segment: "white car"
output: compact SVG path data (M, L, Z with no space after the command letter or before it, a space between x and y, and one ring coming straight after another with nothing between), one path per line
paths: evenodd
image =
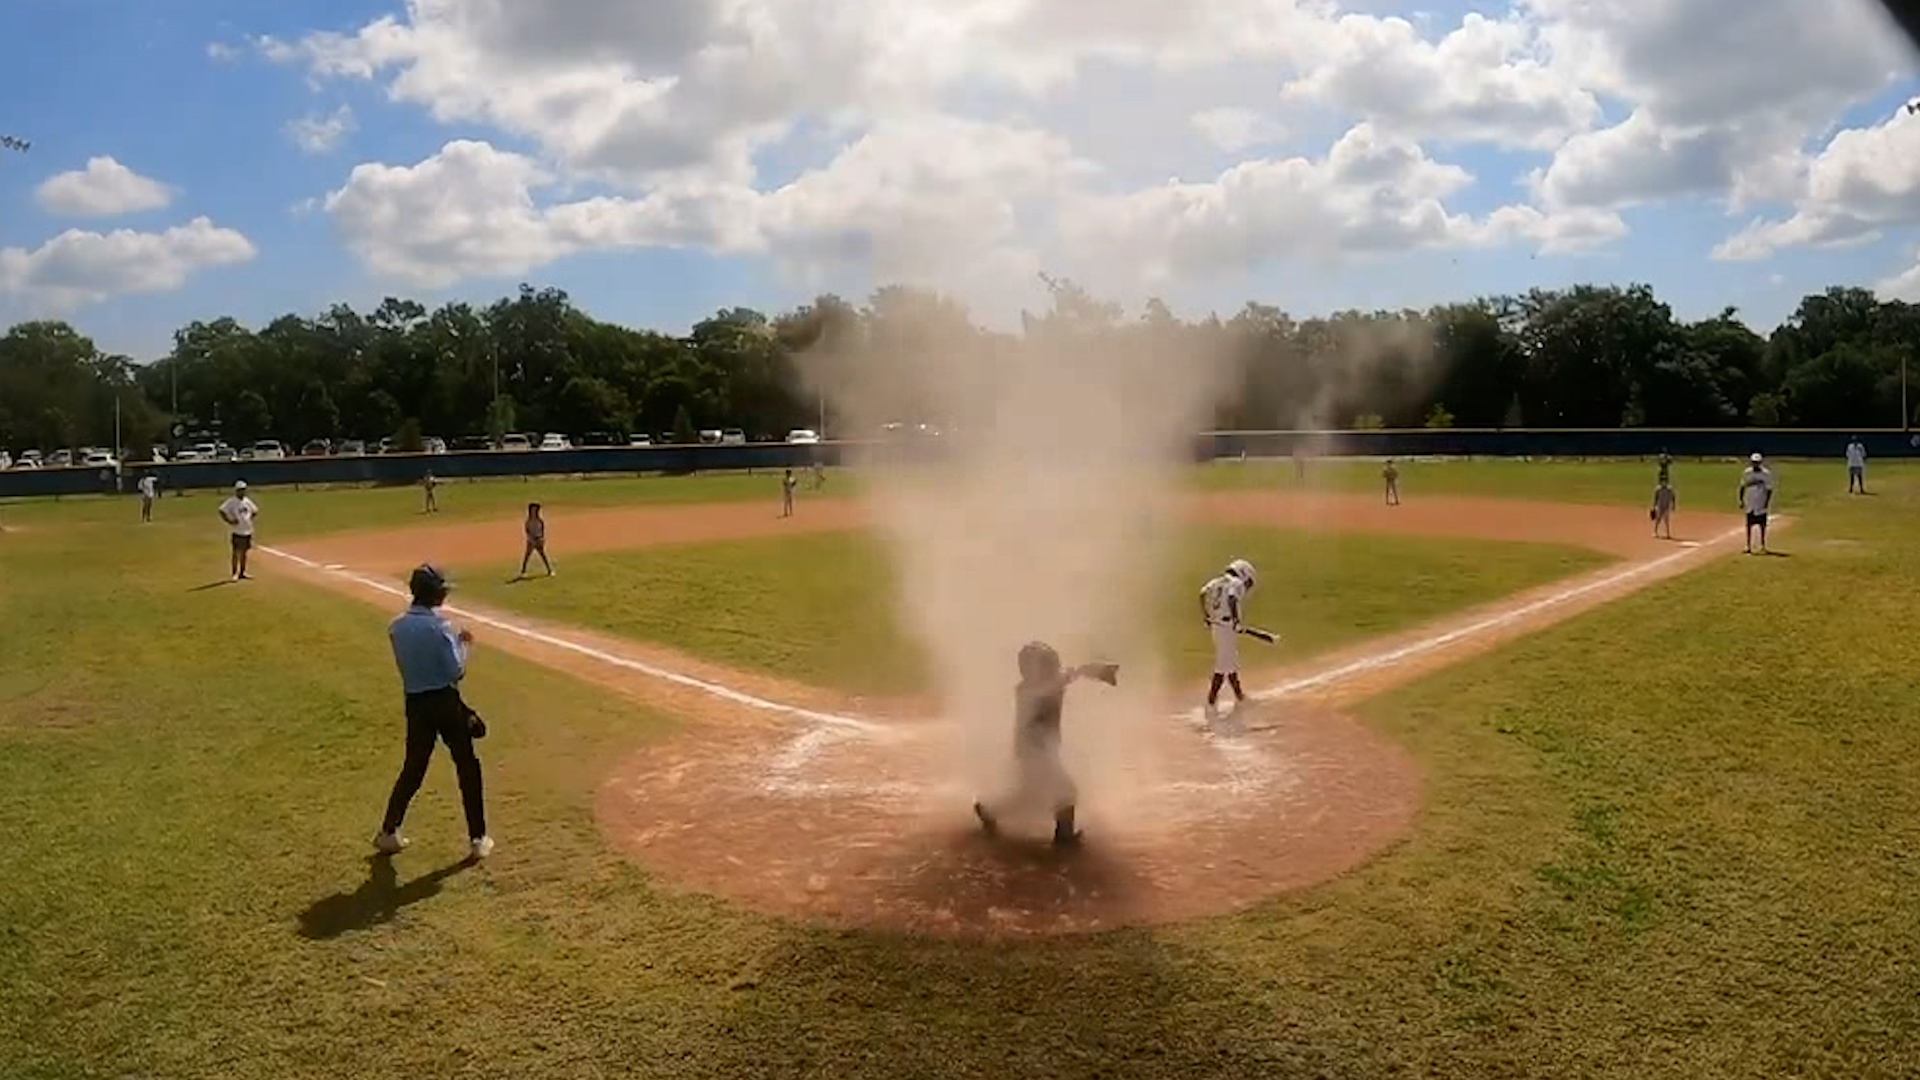
M276 460L283 459L287 456L285 448L281 443L275 440L261 440L254 443L252 447L252 457L256 460Z
M653 445L651 436L646 434L634 434L629 437L628 444L629 447L649 447Z
M85 455L82 461L83 466L89 468L100 468L115 469L119 468L119 463L111 452L103 450L92 450Z
M799 445L815 445L821 441L818 433L810 429L794 429L788 433L785 440L788 444Z
M557 451L568 450L572 448L570 441L565 435L549 433L544 436L538 448L542 451Z
M743 445L747 442L744 431L740 429L724 429L721 434L720 445Z
M40 459L32 457L24 457L24 456L13 463L11 467L16 471L25 470L36 470L42 467Z
M518 434L509 434L502 438L500 447L501 451L513 451L524 452L532 449L532 445L527 436Z

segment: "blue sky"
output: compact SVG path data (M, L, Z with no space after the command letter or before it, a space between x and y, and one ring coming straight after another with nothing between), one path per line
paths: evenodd
M294 1L268 6L209 0L137 6L106 0L11 0L0 14L0 38L16 43L0 73L0 132L32 140L30 153L0 158L0 247L24 257L66 231L161 233L201 216L251 242L251 258L189 269L175 285L120 289L79 304L48 299L47 280L0 280L0 322L47 314L69 318L106 348L146 359L162 353L182 322L231 314L256 325L284 311L312 313L337 299L368 306L384 295L491 300L523 280L560 286L600 317L676 332L722 306L788 307L827 287L855 299L898 268L819 256L869 219L827 204L872 206L875 235L932 225L835 163L845 145L870 129L871 117L836 126L817 102L796 108L793 128L759 140L748 157L759 167L742 192L764 199L770 224L758 243L650 244L644 230L603 248L570 232L558 257L532 260L474 258L447 284L380 271L380 244L429 260L446 237L371 235L317 205L363 162L411 167L434 157L450 140L472 139L538 163L562 182L531 194L536 209L599 194L635 203L660 190L710 191L717 175L664 177L641 164L592 169L599 158L508 115L517 105L505 98L441 121L423 96L393 101L392 80L426 52L365 78L316 75L299 56L272 58L255 43L262 35L294 46L316 30L351 34L383 15L420 30L403 3ZM1537 235L1482 243L1419 240L1334 259L1303 256L1289 240L1327 215L1306 211L1233 259L1208 256L1249 212L1209 193L1220 227L1181 236L1190 271L1117 289L1130 299L1157 292L1189 315L1257 299L1305 315L1341 308L1411 305L1586 281L1649 281L1685 317L1704 317L1732 304L1762 331L1786 316L1802 294L1834 284L1886 284L1914 266L1914 223L1883 207L1871 211L1873 237L1833 248L1780 242L1763 258L1723 262L1709 254L1751 218L1821 220L1845 215L1809 183L1788 181L1730 217L1723 183L1646 204L1588 208L1619 215L1625 233L1578 251L1543 251ZM1265 53L1209 73L1144 74L1139 52L1105 70L1096 56L1069 85L1040 92L993 82L986 44L952 43L970 73L926 90L929 111L1050 131L1102 169L1088 189L1118 200L1172 178L1203 186L1246 160L1323 157L1349 127L1363 121L1410 134L1431 160L1471 172L1472 184L1439 197L1448 213L1479 220L1507 206L1540 205L1522 178L1554 161L1555 149L1522 149L1425 132L1361 90L1305 108L1280 105L1278 89L1302 69ZM1883 128L1913 87L1896 72L1848 86L1809 86L1801 130L1741 149L1755 158L1793 144L1811 169L1839 130ZM1129 234L1124 256L1029 248L1070 213L1047 210L1053 180L1035 180L1040 218L969 254L982 269L952 272L953 288L1020 275L1006 267L1152 264L1159 255ZM41 183L104 156L171 190L167 206L92 219L53 211L35 194ZM1270 114L1287 134L1267 145L1232 150L1199 143L1181 110L1213 101ZM500 84L534 101L560 66L605 58L547 52L539 62L491 41ZM1456 31L1468 9L1546 32L1559 25L1540 13L1492 5L1424 5L1415 23L1430 42ZM1677 90L1628 101L1604 76L1568 77L1603 106L1593 129L1620 122L1637 106L1682 110ZM289 122L348 108L354 128L327 152L308 152L285 132ZM904 174L930 185L948 185L937 151ZM814 198L783 200L772 193L800 177L818 177ZM1790 55L1739 59L1793 80ZM981 191L1030 183L1024 174L995 173ZM1296 198L1285 187L1261 189L1269 211ZM1396 206L1415 196L1385 189L1364 201ZM1005 310L1016 291L983 299L983 310ZM975 192L956 186L943 199L971 207ZM958 146L954 161L983 160L987 151ZM1178 226L1149 221L1140 234L1157 237ZM1634 40L1611 43L1629 69ZM1398 6L1371 2L1351 10L1390 14ZM434 203L467 213L464 193ZM839 107L867 105L844 86ZM368 186L364 206L395 194ZM1737 13L1785 2L1750 0ZM1755 122L1730 115L1727 131ZM1604 42L1605 27L1577 29ZM962 215L958 232L980 233ZM688 100L677 109L721 107Z

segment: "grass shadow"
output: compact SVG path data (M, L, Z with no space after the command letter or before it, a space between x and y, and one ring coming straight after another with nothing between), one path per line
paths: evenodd
M474 865L471 859L460 860L401 885L392 857L376 855L368 857L368 879L351 893L338 893L317 901L300 914L298 932L301 937L315 941L328 940L349 932L367 929L393 919L403 908L431 898L440 892L445 881Z
M216 581L195 586L187 590L188 593L196 593L214 589L236 583L232 578L224 578Z
M914 1078L940 1080L988 1076L1160 1080L1167 1077L1325 1076L1340 1070L1335 1056L1304 1041L1270 1037L1286 1023L1245 995L1209 957L1133 933L994 944L944 942L860 933L825 935L798 932L764 956L751 977L735 983L731 1000L714 1021L731 1034L708 1066L716 1076L832 1076L839 1080ZM875 1038L875 1017L881 1017L891 1037Z

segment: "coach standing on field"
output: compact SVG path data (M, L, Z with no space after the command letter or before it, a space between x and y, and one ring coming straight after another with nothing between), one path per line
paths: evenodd
M424 779L437 742L445 742L455 765L468 829L470 860L485 859L494 848L486 828L481 767L473 743L486 734L485 725L461 697L458 686L465 676L467 649L473 638L467 630L456 630L437 609L446 601L451 585L431 564L414 569L409 581L412 602L408 610L390 624L389 636L405 694L406 739L404 764L394 785L380 833L373 840L377 851L393 855L408 844L399 831L409 805Z

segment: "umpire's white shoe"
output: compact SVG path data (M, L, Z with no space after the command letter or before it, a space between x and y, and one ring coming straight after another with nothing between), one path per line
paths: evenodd
M494 843L489 836L483 836L470 840L469 858L474 861L483 860L491 854L494 848Z
M372 841L374 847L378 853L389 855L398 853L406 847L408 842L398 831L379 833Z

